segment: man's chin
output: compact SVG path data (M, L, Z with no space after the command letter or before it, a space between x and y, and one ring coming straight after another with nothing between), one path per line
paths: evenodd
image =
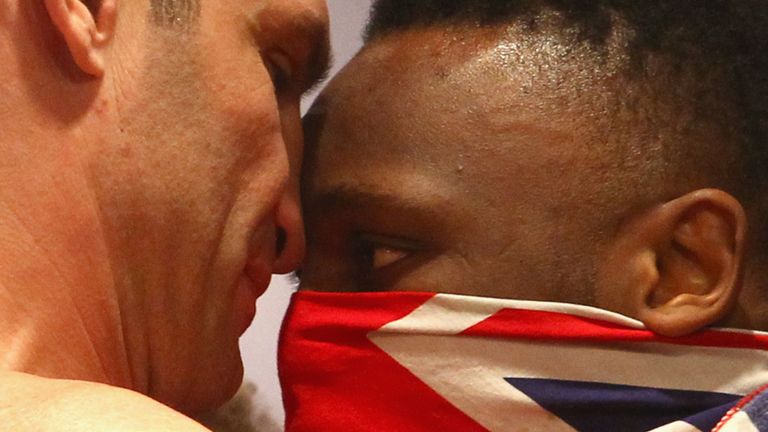
M225 360L219 359L217 364L201 365L200 370L192 371L185 375L195 382L193 386L184 386L183 392L175 392L169 397L158 398L159 401L184 414L191 416L215 410L228 401L234 396L242 384L244 372L242 362L239 355L239 350L236 350L237 356L234 360Z

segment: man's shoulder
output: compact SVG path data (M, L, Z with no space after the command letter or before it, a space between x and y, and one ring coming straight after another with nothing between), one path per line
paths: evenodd
M204 432L209 430L199 424L166 406L138 393L125 389L89 382L49 379L25 374L10 372L0 372L0 423L11 430L22 432L27 431L63 431L72 432L106 430L117 432L142 431L165 431Z

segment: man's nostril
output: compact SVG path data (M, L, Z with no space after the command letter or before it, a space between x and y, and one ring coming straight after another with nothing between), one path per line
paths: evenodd
M275 248L276 257L280 257L285 250L287 238L286 232L283 228L278 228L276 234L276 250Z

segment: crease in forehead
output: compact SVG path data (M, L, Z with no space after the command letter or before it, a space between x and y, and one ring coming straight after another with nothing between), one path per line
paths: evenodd
M603 105L615 103L615 93L618 89L616 84L625 81L623 74L629 66L628 51L629 36L619 24L598 47L580 37L555 15L533 30L520 23L501 24L485 27L450 25L411 29L395 32L373 42L361 52L366 64L372 62L382 70L367 78L376 78L375 74L382 74L383 82L377 82L376 88L393 80L386 78L385 69L391 69L391 73L405 75L402 88L411 83L410 88L420 94L447 92L455 94L459 92L469 95L489 96L503 104L504 94L512 91L544 96L540 103L559 97L558 103L569 109L588 98ZM348 84L358 78L343 73L338 76ZM407 96L404 89L393 90ZM363 88L361 83L350 88ZM495 91L489 93L491 86Z
M360 61L337 81L318 100L305 118L307 124L318 122L325 125L324 132L314 138L322 138L322 153L318 155L320 163L338 166L341 162L348 170L355 171L359 162L369 159L362 165L371 169L371 164L391 167L396 163L401 166L441 172L463 168L463 161L481 149L496 148L499 140L488 140L489 135L503 134L518 143L551 142L572 142L572 130L561 127L563 123L548 116L543 123L541 114L525 105L531 98L517 99L502 88L508 84L487 86L488 81L482 77L488 74L479 62L484 62L499 49L506 50L510 46L503 40L475 52L470 58L460 53L454 66L449 65L450 75L435 81L434 85L422 86L422 79L428 79L445 65L423 64L421 73L413 73L407 65L389 79L377 80L378 75L383 73L376 62ZM454 145L446 147L440 132L449 116L455 122L463 123L466 127L445 138ZM365 81L377 82L374 96L354 97L361 92L367 92L370 88L360 81L359 67L373 72ZM308 156L321 149L312 141L313 133L308 133ZM370 129L360 126L366 121L373 121L379 125L388 124L384 129ZM404 103L408 107L405 115L401 108ZM373 138L370 133L384 133ZM411 61L422 62L413 56ZM441 114L433 118L431 112ZM337 109L328 109L328 103ZM341 159L339 152L347 155Z
M363 67L369 70L364 81L376 82L375 88L362 83L356 74L343 73L338 77L344 82L331 83L332 93L338 93L337 87L343 87L341 98L329 98L337 105L344 105L351 92L367 92L365 98L375 117L389 116L409 127L431 127L423 118L403 117L397 108L407 99L411 106L423 110L437 109L442 112L453 111L471 123L472 127L462 131L463 134L512 133L521 138L535 134L558 141L569 141L573 126L553 119L551 114L560 113L574 120L596 120L595 128L604 129L613 117L607 114L615 107L622 91L631 92L630 88L619 86L624 80L613 79L625 68L627 35L618 31L608 35L603 53L590 44L550 23L533 30L518 24L500 25L492 28L456 27L413 29L391 34L374 42L360 54L373 60L357 61L349 73ZM398 95L396 104L376 103L370 98L385 102L393 99L392 91ZM385 69L393 69L397 59L402 59L393 72L395 78L387 77ZM413 104L419 100L434 99L431 104ZM417 47L409 53L402 49L412 44ZM427 57L437 52L441 54L433 60ZM542 115L553 121L542 122ZM364 114L350 113L353 117Z
M359 193L363 196L372 196L377 194L391 196L409 197L415 200L427 198L443 202L451 202L453 195L453 191L445 187L440 178L430 173L412 169L404 166L380 167L375 166L367 167L360 166L358 170L350 169L340 169L336 175L325 175L315 178L305 189L311 196L316 197L327 193L347 195ZM387 181L370 181L371 178L385 179Z
M322 217L335 214L340 211L378 211L383 210L402 214L406 213L413 217L417 215L427 221L434 223L443 220L447 212L456 211L464 206L456 204L466 202L457 200L452 189L442 182L435 187L425 184L403 182L399 185L394 187L386 182L373 182L369 179L365 180L346 179L340 181L328 182L311 188L311 192L304 192L305 208L307 216Z
M619 25L614 26L617 30L610 33L600 47L582 39L553 16L548 24L532 29L519 24L500 25L487 30L493 41L478 47L476 56L451 66L444 88L461 91L472 100L481 105L471 117L475 124L490 132L516 131L538 132L564 139L573 132L567 124L565 130L558 128L558 121L540 122L542 116L563 115L567 118L593 121L598 129L609 127L614 120L622 100L627 101L639 89L631 82L627 73L629 66L628 42L631 36Z

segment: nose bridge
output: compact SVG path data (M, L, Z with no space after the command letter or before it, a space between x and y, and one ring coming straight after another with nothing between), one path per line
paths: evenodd
M281 110L281 124L283 137L286 147L290 169L290 187L297 187L301 169L304 143L303 131L301 123L300 112L300 100L297 98L289 103L283 106Z
M274 273L288 273L296 269L303 259L305 252L305 240L299 191L299 180L303 150L303 135L300 120L299 102L298 98L282 106L280 111L283 140L286 147L289 167L289 177L276 208L276 223L278 231L278 247L276 260L273 269Z

